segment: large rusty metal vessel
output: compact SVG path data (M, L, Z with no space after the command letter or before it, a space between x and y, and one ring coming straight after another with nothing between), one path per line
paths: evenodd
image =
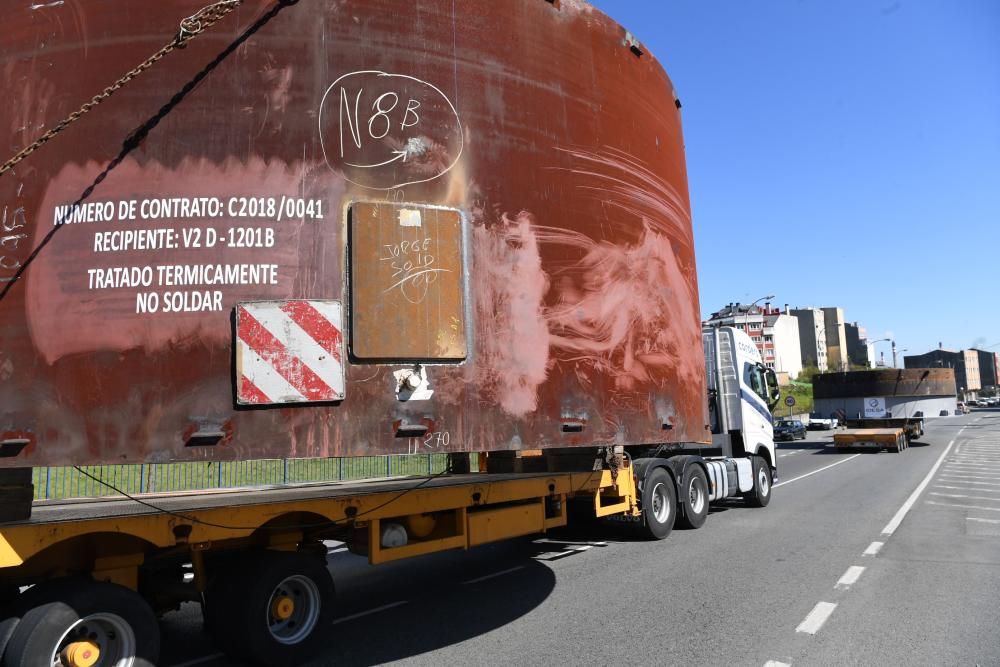
M0 178L0 466L297 456L334 456L700 442L710 441L691 223L677 95L662 68L625 29L580 0L306 0L285 4L248 0L180 50L176 48ZM206 0L146 2L65 0L8 6L0 63L5 102L0 111L5 153L14 153L173 38L180 20L200 9Z

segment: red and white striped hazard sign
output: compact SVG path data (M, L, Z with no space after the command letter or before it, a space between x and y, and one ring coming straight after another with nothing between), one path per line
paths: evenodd
M236 358L237 404L260 405L343 400L345 393L345 378L343 360L342 311L341 302L325 300L292 300L286 301L251 302L239 304L236 310Z

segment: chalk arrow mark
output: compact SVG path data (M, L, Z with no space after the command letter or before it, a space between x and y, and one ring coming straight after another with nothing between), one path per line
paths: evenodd
M401 159L405 162L408 152L407 150L393 150L394 157L382 162L375 164L371 164L365 165L361 164L345 163L345 165L357 168L375 168L387 165L397 161Z

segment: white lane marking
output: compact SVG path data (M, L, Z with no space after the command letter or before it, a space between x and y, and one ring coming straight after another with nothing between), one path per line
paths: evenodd
M865 569L863 566L850 566L838 581L836 585L837 588L848 588L857 581Z
M873 556L877 555L880 550L885 542L873 541L867 548L863 553L864 556Z
M938 502L929 500L925 503L932 505L954 508L973 509L989 511L1000 511L1000 508L955 504Z
M523 566L516 566L484 576L461 582L466 585L473 584L485 581L511 573L525 568Z
M976 468L980 468L992 471L996 469L1000 468L1000 464L996 463L989 463L977 462L973 460L968 460L968 462L962 461L963 462L955 461L949 462L944 465L947 467Z
M949 459L948 463L981 462L991 465L997 465L998 461L996 455L991 455L976 453L957 453Z
M174 664L172 667L188 667L223 658L224 654L220 652L215 653L183 662Z
M1000 520L989 519L974 517L966 517L966 521L973 521L985 523L996 524L1000 524Z
M837 606L837 603L822 602L821 600L813 609L796 629L796 632L799 632L814 635L818 632Z
M788 452L782 454L778 454L779 458L788 456L802 452L803 450L799 449L801 450L796 450Z
M942 473L942 478L947 476L950 477L960 476L963 479L976 479L997 480L999 476L994 476L976 475L961 473L957 471L946 471Z
M976 496L971 495L951 494L936 492L930 492L929 495L949 498L972 499L983 500L994 502L1000 502L1000 498L995 498Z
M764 664L764 667L791 667L790 663L786 663L773 660L769 660L768 662Z
M1000 483L994 482L969 481L965 476L958 477L942 474L939 479L939 481L950 483L956 483L963 482L967 484L982 486L1000 486ZM996 479L995 477L990 479Z
M342 617L336 619L331 623L337 624L363 617L403 605L407 604L409 601L397 601L358 613Z
M953 439L942 453L924 479L910 495L887 525L882 529L882 535L892 535L928 484L955 443L955 439Z
M978 467L995 468L1000 467L1000 460L992 459L961 458L963 459L952 459L945 465L960 467L968 467L973 466Z
M976 488L970 488L962 486L961 487L942 485L944 484L935 484L932 488L946 489L951 490L956 490L975 491L987 493L1000 493L1000 490L995 490Z
M846 458L829 465L805 474L788 480L783 481L773 485L773 489L799 480L800 480L828 469L841 464L862 455L859 453Z
M982 470L984 472L994 474L1000 472L1000 464L995 464L985 465L981 463L969 462L971 463L958 463L948 464L945 466L955 471L974 468Z
M540 538L532 541L533 544L543 544L564 545L569 547L583 545L591 547L607 547L609 543L605 541L571 541L546 538Z

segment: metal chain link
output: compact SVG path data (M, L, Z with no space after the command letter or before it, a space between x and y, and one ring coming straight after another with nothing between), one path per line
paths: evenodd
M0 175L8 171L89 111L101 103L175 49L184 48L188 42L216 23L242 4L243 0L221 0L205 7L180 22L180 29L174 39L98 94L5 162L0 168Z

